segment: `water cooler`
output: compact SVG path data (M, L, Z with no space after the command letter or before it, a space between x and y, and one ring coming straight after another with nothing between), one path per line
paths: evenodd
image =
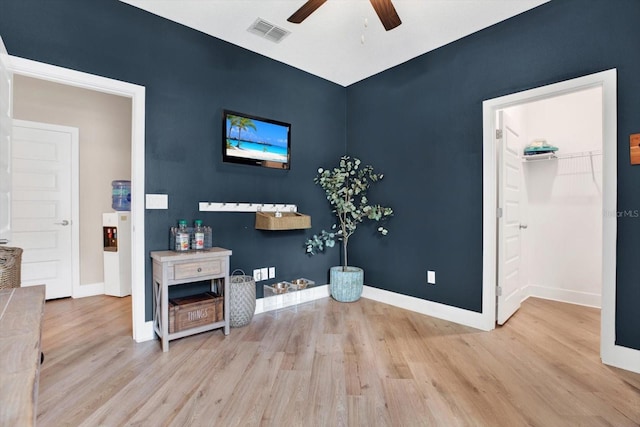
M131 295L131 217L130 212L124 211L117 211L110 213L103 213L104 268L104 278L105 294L120 297Z

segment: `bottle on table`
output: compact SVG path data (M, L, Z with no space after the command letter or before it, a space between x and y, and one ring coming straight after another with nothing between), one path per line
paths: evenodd
M178 229L176 230L175 243L175 251L185 251L189 250L190 242L190 237L189 232L187 228L187 224L186 220L178 220Z
M205 236L205 232L204 228L202 224L202 220L194 220L194 234L193 245L192 249L201 250L205 248L204 241Z

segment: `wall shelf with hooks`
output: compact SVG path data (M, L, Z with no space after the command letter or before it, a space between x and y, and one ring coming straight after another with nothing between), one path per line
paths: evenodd
M294 204L282 204L260 203L246 203L224 202L199 202L199 211L204 212L297 212L297 206Z

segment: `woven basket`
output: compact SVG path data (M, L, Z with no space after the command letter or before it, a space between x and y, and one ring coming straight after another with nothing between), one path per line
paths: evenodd
M20 287L21 281L21 266L23 250L21 248L11 247L0 247L0 289Z
M246 276L242 270L234 270L230 276L229 297L229 323L231 327L239 327L244 326L250 323L254 314L256 305L256 289L255 282L252 276ZM236 271L242 273L241 275L235 275Z
M282 230L303 229L307 229L311 228L311 217L307 215L295 212L288 212L280 213L280 216L276 216L276 213L270 212L256 212L255 228L262 230Z

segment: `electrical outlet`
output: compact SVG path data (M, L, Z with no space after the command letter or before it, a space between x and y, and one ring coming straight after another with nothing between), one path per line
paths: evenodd
M265 280L269 278L268 268L265 267L260 269L260 274L261 280Z
M254 269L253 272L253 277L256 282L260 281L261 279L261 270L259 269Z
M436 280L435 271L428 270L427 273L427 283L430 284L434 285L436 284Z
M271 279L275 278L276 276L276 271L275 267L269 267L268 278Z

